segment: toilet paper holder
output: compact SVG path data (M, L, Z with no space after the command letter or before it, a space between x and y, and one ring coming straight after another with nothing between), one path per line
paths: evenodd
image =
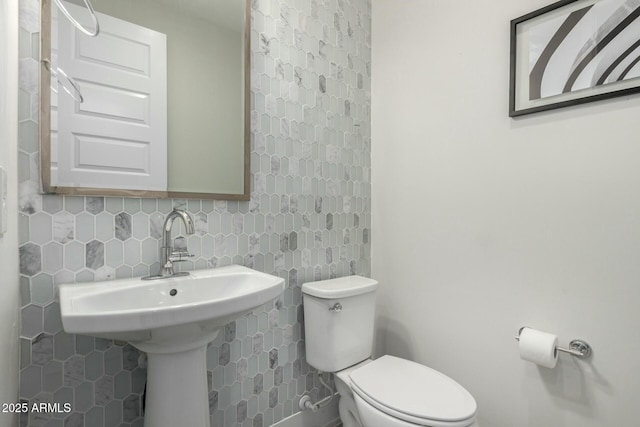
M590 345L584 341L579 339L573 339L569 344L569 348L563 348L559 346L557 347L557 351L564 352L581 359L585 359L591 356L592 352L592 349ZM518 335L514 338L518 341L520 340L520 335L523 329L528 327L521 327L518 331Z

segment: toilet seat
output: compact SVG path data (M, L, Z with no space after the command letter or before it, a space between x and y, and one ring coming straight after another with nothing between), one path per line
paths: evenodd
M386 355L349 373L351 388L355 394L371 406L391 416L413 424L434 427L467 427L474 421L477 406L475 401L468 391L446 375L420 364L408 360Z

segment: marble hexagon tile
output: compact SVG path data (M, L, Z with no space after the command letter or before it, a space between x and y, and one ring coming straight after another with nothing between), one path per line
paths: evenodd
M72 412L61 414L26 414L20 418L20 426L143 426L142 402L146 375L142 354L126 343L64 333L55 289L57 284L141 276L157 271L162 220L174 206L188 210L196 222L196 235L186 236L178 226L173 237L178 245L185 245L197 256L180 266L185 269L207 268L237 263L285 278L287 287L279 299L227 325L208 350L207 361L211 418L215 426L269 426L298 411L298 398L308 392L315 399L324 395L305 361L301 285L307 281L352 274L369 275L370 207L370 0L252 0L251 5L251 168L252 190L250 202L46 196L38 194L38 58L39 0L20 0L19 160L20 260L22 309L20 399L27 402L71 402Z

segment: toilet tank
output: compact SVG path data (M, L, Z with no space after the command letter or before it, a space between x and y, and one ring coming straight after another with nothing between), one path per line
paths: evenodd
M306 359L308 364L322 372L336 372L369 358L372 352L375 309L375 291L379 282L360 276L348 276L340 278L306 283L302 286L305 330Z

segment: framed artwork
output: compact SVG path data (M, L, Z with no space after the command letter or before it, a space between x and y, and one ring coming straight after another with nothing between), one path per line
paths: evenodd
M511 21L511 39L509 116L512 117L640 92L640 0L563 0L515 19Z

